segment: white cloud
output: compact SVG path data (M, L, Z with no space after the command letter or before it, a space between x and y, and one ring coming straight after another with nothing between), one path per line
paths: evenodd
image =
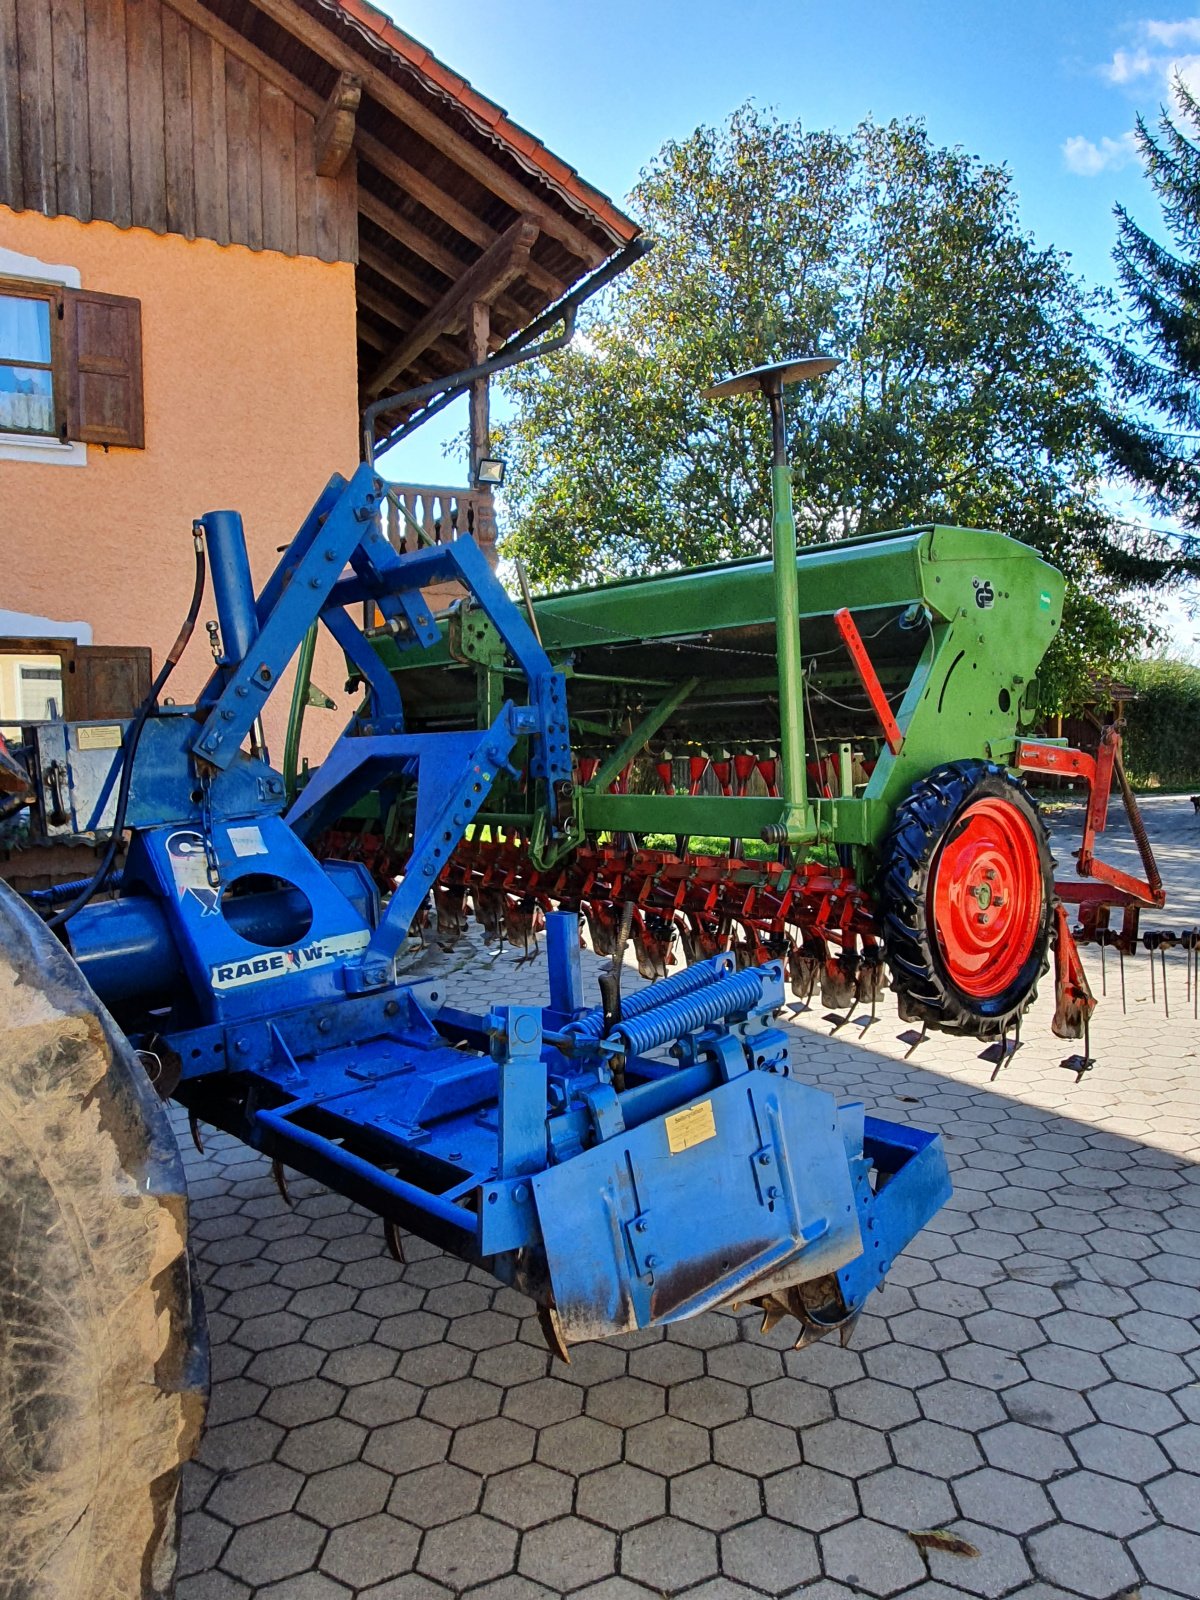
M1100 69L1102 75L1115 84L1124 84L1136 81L1153 73L1157 70L1156 60L1144 47L1133 52L1122 49L1115 51L1111 61Z
M1068 138L1062 146L1064 162L1069 171L1085 177L1094 177L1107 170L1117 170L1127 165L1136 155L1133 132L1127 132L1117 139L1104 136L1097 142L1080 135Z
M1142 24L1146 37L1151 41L1162 45L1168 49L1175 49L1179 44L1190 43L1200 44L1200 16L1171 22L1147 21Z
M1168 93L1175 78L1180 76L1192 93L1200 92L1200 55L1185 47L1200 45L1200 15L1173 21L1144 19L1132 27L1133 41L1129 47L1116 49L1108 62L1099 68L1100 75L1113 85L1138 93L1155 86Z

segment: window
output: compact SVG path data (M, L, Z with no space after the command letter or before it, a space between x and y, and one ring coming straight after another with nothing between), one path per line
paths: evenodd
M15 293L6 286L0 286L0 431L23 434L59 437L59 428L55 401L52 350L52 330L57 318L57 296L50 292Z
M140 301L136 299L29 280L0 277L0 434L13 438L144 448Z

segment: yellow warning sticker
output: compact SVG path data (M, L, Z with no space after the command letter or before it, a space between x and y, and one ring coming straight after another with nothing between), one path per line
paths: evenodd
M103 726L80 726L75 729L77 749L84 750L117 749L121 747L123 731L119 724Z
M707 1100L667 1117L665 1123L670 1153L676 1154L717 1136L711 1100Z

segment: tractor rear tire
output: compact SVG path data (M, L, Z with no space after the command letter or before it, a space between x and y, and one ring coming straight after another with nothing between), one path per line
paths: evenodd
M59 942L7 887L0 883L0 1437L0 1593L8 1600L167 1600L173 1591L178 1538L180 1469L199 1439L207 1394L207 1344L189 1269L183 1168L166 1113L139 1062Z
M1002 1035L1032 1004L1039 979L1047 969L1054 903L1053 865L1046 828L1022 780L1003 766L978 760L945 764L916 784L908 798L898 807L882 850L879 897L883 942L902 1018L956 1033L990 1038Z

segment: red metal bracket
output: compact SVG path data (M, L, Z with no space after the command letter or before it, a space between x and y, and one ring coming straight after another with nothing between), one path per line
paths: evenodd
M860 680L878 719L890 752L897 755L903 743L903 736L849 609L843 607L834 614L834 622L848 650Z
M1120 734L1114 725L1103 729L1096 757L1076 749L1025 740L1018 745L1016 764L1020 770L1085 779L1089 790L1083 835L1077 859L1079 877L1095 879L1119 892L1109 897L1097 892L1085 893L1082 885L1066 882L1055 885L1061 899L1074 903L1090 902L1094 913L1098 902L1162 906L1166 897L1150 843L1123 766ZM1105 831L1113 774L1116 773L1131 831L1137 844L1145 876L1143 881L1096 858L1095 835Z

